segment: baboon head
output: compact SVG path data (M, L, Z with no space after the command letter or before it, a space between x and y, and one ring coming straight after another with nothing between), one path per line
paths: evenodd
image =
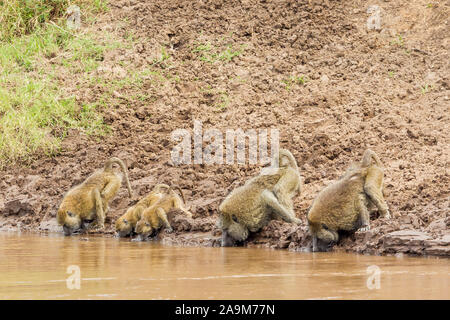
M328 228L325 224L321 223L320 224L310 223L309 225L309 229L313 237L316 237L316 243L315 247L316 251L326 251L330 248L338 241L339 237L337 232ZM313 247L314 250L314 244Z
M230 218L230 215L221 213L218 220L217 225L222 231L222 246L225 247L230 246L234 246L238 242L243 241L247 239L249 235L249 231L247 227L239 222L234 214Z
M59 213L58 216L62 216L63 217L62 222L60 218L60 224L62 224L64 233L66 236L70 236L73 233L78 231L83 228L82 221L79 215L75 215L77 214L68 211L64 213Z
M226 227L222 226L222 246L224 247L233 246L238 242L243 241L247 239L249 235L249 231L248 228L237 222L233 220L234 221L228 222Z
M132 233L133 232L133 228L130 222L126 219L122 217L121 217L117 219L115 226L116 226L116 230L118 233L119 237L126 237Z
M142 219L138 221L136 225L135 231L139 236L140 240L145 240L149 238L153 233L154 231L152 227L150 222L145 220L146 219Z

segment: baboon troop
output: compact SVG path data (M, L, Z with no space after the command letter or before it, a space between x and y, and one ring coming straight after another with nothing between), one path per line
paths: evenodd
M339 179L322 190L313 201L307 213L307 220L312 240L312 251L325 251L339 240L339 231L362 232L370 229L370 210L375 207L383 218L390 218L389 210L383 195L383 165L373 150L367 149L359 162L353 163ZM294 198L302 192L302 180L297 163L291 152L285 149L280 149L276 159L278 164L277 168L266 168L259 174L230 192L218 207L218 227L222 230L221 246L232 246L244 243L251 233L255 233L275 219L298 225L301 221L294 212ZM122 176L113 169L113 163L120 166L130 197L132 193L126 166L120 159L113 157L106 162L103 168L95 172L81 184L70 189L64 197L57 213L57 222L62 226L65 236L78 232L87 232L92 224L104 229L105 217L109 209L108 204L117 194L122 182ZM173 231L167 214L175 208L191 220L192 214L187 208L182 190L177 186L170 186L166 184L156 184L150 193L141 199L116 220L115 228L119 237L137 236L133 240L146 240L157 235L161 229L168 233Z

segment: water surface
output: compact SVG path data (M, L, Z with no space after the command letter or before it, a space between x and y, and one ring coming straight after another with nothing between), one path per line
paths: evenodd
M279 250L240 248L201 248L165 246L154 242L131 242L127 239L86 236L65 237L60 235L12 234L0 234L0 299L450 299L450 259L368 256L340 253L302 253ZM80 289L67 289L67 268L72 265L78 266L81 274ZM381 272L378 290L375 282L371 282L372 291L367 286L368 277L374 273L367 274L367 267L376 265Z

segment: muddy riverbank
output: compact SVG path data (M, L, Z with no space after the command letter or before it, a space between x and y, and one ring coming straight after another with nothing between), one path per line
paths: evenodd
M375 255L401 255L450 257L450 248L449 217L434 223L423 231L419 231L411 228L406 224L402 226L395 221L385 220L374 220L370 231L342 235L341 241L330 250L336 252L348 252ZM169 215L174 232L168 233L161 231L154 239L145 242L158 242L171 245L195 247L220 247L221 232L216 226L216 221L215 217L189 219L175 211ZM311 239L306 225L296 226L280 221L272 221L258 233L252 234L242 247L258 248L286 249L290 251L305 252L311 252ZM39 234L57 233L62 235L62 228L58 226L55 219L50 219L33 228L21 224L0 222L0 231L28 231ZM91 235L110 237L117 237L113 224L108 223L105 230L99 231L94 229L85 234L80 234L81 237ZM122 241L132 241L129 237Z

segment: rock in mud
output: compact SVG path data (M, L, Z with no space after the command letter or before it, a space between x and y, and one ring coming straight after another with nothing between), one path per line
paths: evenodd
M16 198L16 199L6 202L3 209L0 213L5 216L16 215L20 217L29 214L34 214L34 210L32 204L29 199L25 196L21 195Z
M426 233L410 229L406 230L395 231L385 235L381 240L382 245L386 253L396 253L398 252L414 254L423 254L423 252L427 246L427 241L432 239L430 235Z

